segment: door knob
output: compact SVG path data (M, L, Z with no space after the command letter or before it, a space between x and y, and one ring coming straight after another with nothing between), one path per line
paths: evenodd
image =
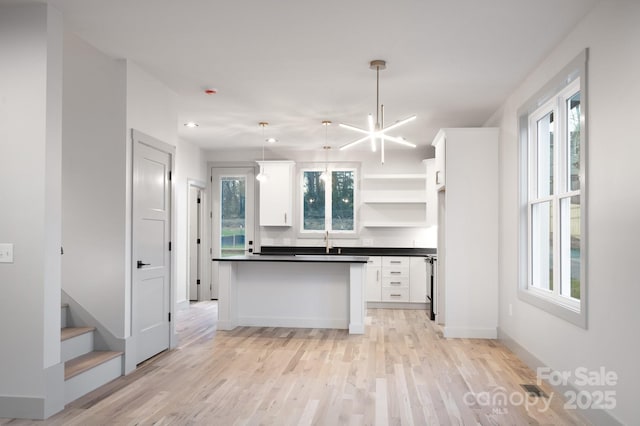
M137 263L137 269L142 268L142 266L147 266L151 264L147 263L143 263L142 261L138 260Z

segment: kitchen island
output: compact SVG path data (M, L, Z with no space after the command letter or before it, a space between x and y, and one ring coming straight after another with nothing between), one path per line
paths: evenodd
M301 255L248 255L211 259L219 263L218 330L231 330L238 326L316 328L348 329L350 334L364 334L365 303L364 294L367 256Z

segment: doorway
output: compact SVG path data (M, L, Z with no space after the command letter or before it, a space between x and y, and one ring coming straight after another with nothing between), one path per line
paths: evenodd
M202 284L204 283L202 266L203 262L204 247L204 211L203 206L205 205L204 198L204 185L197 183L194 181L189 181L188 186L188 199L187 203L188 209L187 213L188 221L188 257L187 272L188 294L188 300L193 301L199 301L204 299L204 294Z
M252 253L254 248L255 222L255 200L254 193L255 171L253 167L240 167L236 168L211 168L212 230L212 245L213 257L225 257L241 255ZM211 299L218 299L218 262L212 262L212 278Z

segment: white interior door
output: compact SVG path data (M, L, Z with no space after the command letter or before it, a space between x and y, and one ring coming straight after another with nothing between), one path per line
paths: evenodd
M189 300L194 301L201 300L202 295L201 288L201 265L200 265L202 241L202 226L201 222L202 218L202 204L201 189L194 186L190 186L188 199L189 229L189 235L188 239L189 249L189 273L188 277L189 289Z
M213 257L224 257L247 254L252 252L254 247L255 223L255 194L254 190L255 184L255 171L253 167L244 167L240 168L212 168L212 243ZM217 262L212 262L212 299L217 299L218 291L218 285Z
M171 270L170 244L171 226L171 194L170 175L173 155L169 146L140 133L133 131L133 138L133 218L132 243L132 331L136 344L136 364L141 362L160 352L169 348L170 342Z

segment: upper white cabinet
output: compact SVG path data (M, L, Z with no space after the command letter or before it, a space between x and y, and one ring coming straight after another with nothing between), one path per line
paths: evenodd
M424 227L426 223L426 213L425 204L427 199L425 183L426 175L419 173L407 174L364 174L363 179L363 187L360 194L362 205L361 215L362 219L362 226L367 227Z
M498 151L498 128L461 128L440 130L433 143L436 148L436 173L440 172L437 185L440 189L437 193L438 205L438 268L437 321L444 325L444 337L496 338L498 321L498 214L499 210Z
M293 222L293 200L294 196L293 185L293 176L294 162L290 161L259 161L262 173L266 175L266 179L260 182L259 210L260 226L292 226Z

